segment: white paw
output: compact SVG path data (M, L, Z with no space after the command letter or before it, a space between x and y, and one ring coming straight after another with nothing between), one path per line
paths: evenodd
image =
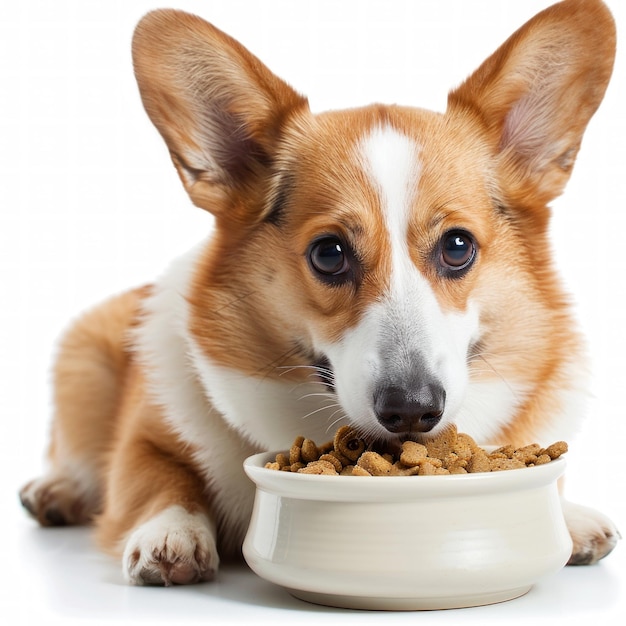
M188 584L214 579L219 563L215 539L215 533L207 516L201 513L190 513L180 506L173 506L166 509L135 529L127 541L123 556L123 567L125 578L129 583L137 585L155 585Z
M563 500L563 510L566 522L573 541L573 549L568 565L584 565L593 564L607 555L611 552L621 537L619 532L611 520L601 513L594 509Z

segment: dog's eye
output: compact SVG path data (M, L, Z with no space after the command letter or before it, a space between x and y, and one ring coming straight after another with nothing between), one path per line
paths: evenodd
M450 272L458 272L469 268L476 256L476 245L472 236L468 232L455 230L447 233L441 240L440 251L440 263L442 268Z
M337 277L342 275L349 271L350 267L347 255L343 245L339 239L335 237L327 237L316 241L309 247L308 257L310 265L316 273L322 277Z
M328 275L337 275L347 270L347 259L340 241L333 237L329 237L316 242L310 247L309 257L312 267L321 274Z

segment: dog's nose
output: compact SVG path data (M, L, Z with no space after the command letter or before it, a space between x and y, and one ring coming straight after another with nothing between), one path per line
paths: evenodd
M444 412L446 392L439 383L426 383L418 389L407 390L399 387L390 386L380 389L374 396L374 407L378 421L391 433L423 433L431 431L440 420Z

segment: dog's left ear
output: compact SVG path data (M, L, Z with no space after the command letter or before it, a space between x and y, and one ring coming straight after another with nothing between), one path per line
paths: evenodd
M221 219L249 222L257 219L263 193L259 193L259 186L267 182L273 157L283 126L290 115L299 110L308 110L307 101L274 74L240 44L202 19L177 10L157 10L146 15L137 26L133 40L133 57L135 72L145 109L164 139L183 183L193 202Z
M523 206L542 206L561 193L570 175L586 126L602 100L612 71L616 38L613 18L604 3L599 0L566 0L541 12L515 33L458 88L449 94L448 113L474 116L484 126L498 158L499 168L498 174L508 201Z

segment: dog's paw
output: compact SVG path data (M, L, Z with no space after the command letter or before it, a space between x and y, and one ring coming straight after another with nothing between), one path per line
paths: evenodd
M82 484L74 478L59 474L53 474L31 481L20 490L19 495L22 506L43 526L59 526L85 523L89 521L97 511L99 504L98 496L95 489L90 490L86 484Z
M180 506L173 506L163 511L135 529L127 541L123 556L123 567L126 580L133 585L157 585L188 584L211 580L215 577L219 563L214 533L207 517L201 513L191 514Z
M603 558L611 552L621 537L619 532L611 520L601 513L593 509L563 500L563 510L565 518L573 543L573 550L567 565L585 565L592 564Z

